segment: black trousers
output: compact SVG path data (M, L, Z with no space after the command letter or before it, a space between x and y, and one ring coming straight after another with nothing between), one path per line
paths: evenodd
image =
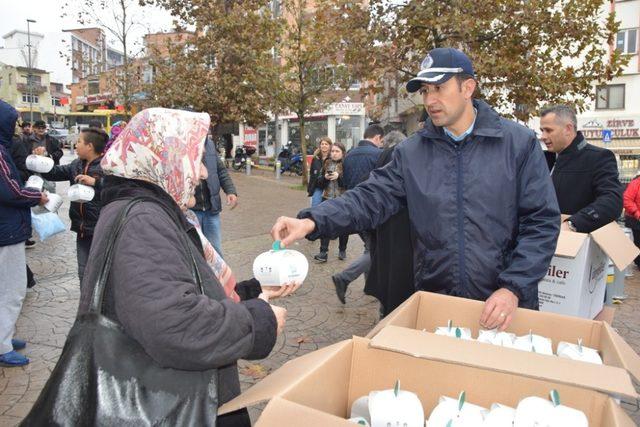
M339 237L339 251L346 251L347 246L349 238L349 235L343 235ZM330 239L326 238L322 238L321 241L320 251L322 252L326 252L328 251Z
M640 229L632 229L634 243L636 247L640 248ZM634 262L640 269L640 254L639 256L635 258Z

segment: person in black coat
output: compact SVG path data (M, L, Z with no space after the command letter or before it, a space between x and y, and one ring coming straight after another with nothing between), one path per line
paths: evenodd
M413 249L410 232L410 222L407 208L402 208L399 212L392 216L383 224L375 229L371 234L370 246L371 266L366 281L364 290L365 294L376 297L381 303L380 313L383 318L410 297L415 291L413 272ZM406 139L405 135L398 131L392 131L383 138L383 151L376 166L380 168L390 162L396 145Z
M563 223L563 228L584 233L589 233L617 219L622 212L623 200L623 188L618 178L619 174L614 154L609 150L593 146L587 143L581 132L577 131L577 120L573 108L563 105L545 108L541 113L541 139L545 144L549 152L556 153L556 159L551 171L551 175L561 213L571 215Z

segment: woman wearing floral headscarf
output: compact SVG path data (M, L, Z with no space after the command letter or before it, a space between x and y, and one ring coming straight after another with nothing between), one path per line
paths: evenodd
M183 215L198 181L205 139L209 125L209 115L156 108L143 111L135 116L115 141L101 163L105 175L102 196L103 206L97 226L81 291L80 314L88 311L102 256L116 218L126 204L134 198L146 198L131 209L116 243L111 273L107 282L103 310L105 315L121 324L125 332L137 341L149 356L164 367L192 371L218 369L217 379L214 385L219 406L240 393L236 360L241 359L257 359L266 357L275 343L276 335L284 326L286 309L269 305L268 297L254 281L244 282L234 287L239 303L228 297L203 255L202 242L197 232ZM217 426L250 425L248 413L244 410L217 418ZM192 263L181 236L187 236L200 275L204 294L200 294L192 276Z

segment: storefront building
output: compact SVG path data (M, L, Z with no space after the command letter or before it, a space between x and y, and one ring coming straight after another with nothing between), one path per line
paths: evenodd
M331 103L324 111L312 114L305 118L305 132L309 152L313 152L317 147L321 138L328 135L333 140L343 143L347 150L355 146L362 138L366 124L364 103L352 102ZM276 156L281 147L290 145L299 146L301 138L299 120L295 114L289 114L272 118L271 122L257 129L259 149L259 155L268 157ZM239 142L249 141L253 137L245 138L242 134ZM246 133L247 128L240 129Z

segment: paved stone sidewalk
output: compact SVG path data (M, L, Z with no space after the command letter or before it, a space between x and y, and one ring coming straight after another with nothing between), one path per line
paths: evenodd
M18 323L17 336L27 340L28 344L25 354L31 358L31 364L23 368L0 368L0 426L15 426L29 410L47 379L59 356L68 331L74 320L79 296L75 252L75 233L65 232L27 251L29 263L38 279L38 286L28 291L22 314ZM288 319L285 333L279 339L269 358L260 361L240 362L242 389L250 386L286 361L340 340L367 333L377 321L378 305L374 299L363 294L363 278L358 279L349 289L345 307L338 302L329 277L361 254L362 244L357 236L352 236L349 243L347 261L337 261L337 242L331 243L329 263L317 264L311 261L309 277L296 295L274 303L288 308ZM252 176L231 172L239 193L239 206L233 210L225 209L222 214L223 248L226 258L240 280L249 279L254 256L270 248L269 230L278 216L293 215L309 203L305 192L295 188L299 183L299 178L286 176L277 182L270 173L254 170ZM636 272L627 287L628 299L618 309L615 325L636 350L640 350L640 322L637 315L640 295L640 273ZM295 247L310 259L317 252L319 244L304 241ZM68 203L64 203L60 216L68 222ZM262 405L250 409L253 420L259 415ZM59 194L66 194L67 184L58 184Z

